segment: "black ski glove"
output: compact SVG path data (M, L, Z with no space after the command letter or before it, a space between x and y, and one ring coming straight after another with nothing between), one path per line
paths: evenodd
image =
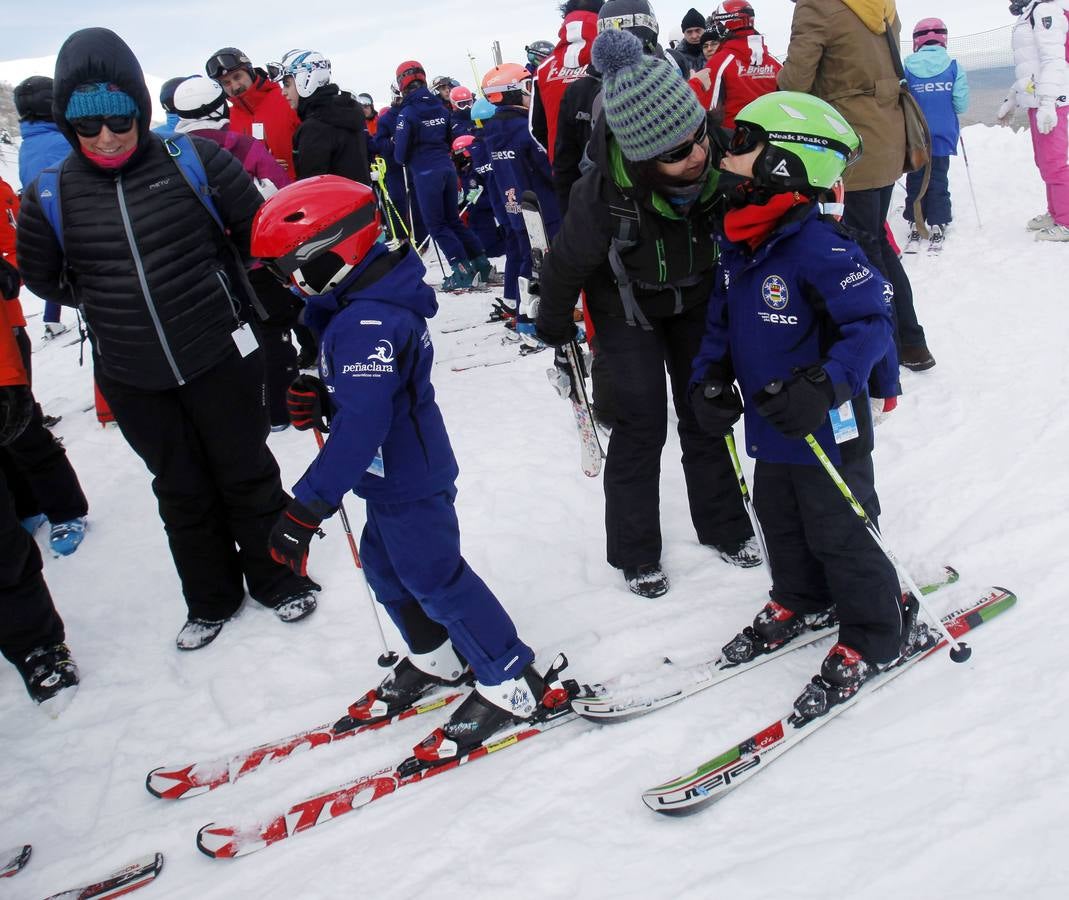
M286 395L288 414L292 425L298 430L307 430L315 428L324 433L330 433L330 400L326 387L317 376L302 374L295 379L289 387Z
M572 341L577 337L578 329L574 322L569 322L564 330L558 332L550 330L548 332L541 320L536 320L536 336L544 343L549 346L560 348Z
M287 566L298 575L306 576L310 541L313 535L320 532L319 527L321 520L296 499L292 499L275 524L269 539L270 557L276 562Z
M727 381L709 374L705 379L693 386L690 395L690 402L699 426L705 433L714 436L726 436L743 413L743 405L741 397L733 381Z
M774 382L761 390L753 397L757 411L782 433L789 438L801 438L815 431L823 424L835 399L834 388L824 369L819 366L813 366L783 382Z
M0 296L5 300L10 300L18 297L21 281L18 270L4 259L0 256Z
M582 393L576 380L577 374L579 378L585 379L588 375L585 355L582 349L578 344L573 342L571 345L574 349L579 372L574 371L569 361L566 349L567 345L556 347L554 355L555 378L554 385L561 396L578 401ZM554 374L551 370L550 375Z
M0 386L0 446L7 446L21 435L32 419L35 403L33 395L29 387L25 385Z

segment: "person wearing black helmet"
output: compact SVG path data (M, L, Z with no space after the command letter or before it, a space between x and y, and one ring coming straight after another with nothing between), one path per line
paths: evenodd
M166 123L154 129L157 133L165 135L173 131L177 124L179 117L174 105L174 97L177 87L190 76L177 76L165 81L161 88L159 97L160 103L166 114Z
M545 40L537 40L526 46L525 51L527 58L527 63L526 67L533 75L539 66L549 54L553 52L554 46L552 42Z

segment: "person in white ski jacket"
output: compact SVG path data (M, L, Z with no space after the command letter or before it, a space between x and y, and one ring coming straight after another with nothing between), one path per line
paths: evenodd
M1036 163L1047 190L1047 211L1032 218L1026 226L1041 240L1069 242L1069 97L1069 0L1012 0L1009 11L1019 16L1012 35L1016 79L998 114L1000 124L1008 124L1018 108L1027 109Z

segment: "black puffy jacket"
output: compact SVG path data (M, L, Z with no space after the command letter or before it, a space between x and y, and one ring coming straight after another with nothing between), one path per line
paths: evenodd
M317 89L311 96L300 101L298 111L302 123L293 138L296 178L301 179L317 175L334 174L371 186L368 156L368 139L364 112L351 93L341 91L336 84L327 84Z
M150 99L137 61L123 41L106 29L86 29L71 36L59 53L54 98L57 122L77 150L78 141L62 114L73 88L86 81L113 81L134 98L141 111L138 146L133 156L118 171L99 169L79 152L72 153L62 166L59 179L64 247L58 240L39 202L36 183L25 190L20 213L17 252L24 281L38 296L82 309L100 365L111 378L149 390L163 390L185 383L215 366L234 349L232 334L239 320L242 294L234 285L241 280L233 248L247 259L252 219L263 200L238 160L213 142L191 138L205 168L215 205L229 232L226 238L176 166L163 139L149 131Z

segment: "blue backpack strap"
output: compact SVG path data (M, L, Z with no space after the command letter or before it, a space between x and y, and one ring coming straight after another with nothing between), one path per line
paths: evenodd
M202 161L191 140L187 135L175 133L162 137L165 148L187 183L221 230L225 234L227 229L213 201L213 192L207 178L207 174Z
M54 232L61 248L65 253L60 196L60 176L62 164L58 166L48 167L40 172L35 181L38 199L43 212Z

